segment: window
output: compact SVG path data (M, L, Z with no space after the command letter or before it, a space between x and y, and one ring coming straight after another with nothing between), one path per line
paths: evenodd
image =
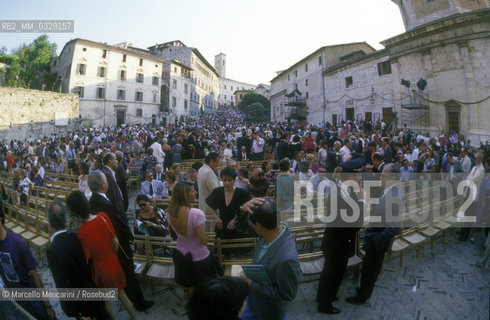
M153 76L152 79L152 85L159 85L159 77L157 76Z
M224 95L224 96L225 101L227 96L225 95Z
M306 93L306 99L310 98L309 97L309 93L307 91Z
M124 70L120 70L119 75L119 79L122 80L126 80L126 71Z
M177 80L175 79L173 79L172 83L172 87L173 89L177 89Z
M83 98L84 96L84 87L80 86L78 86L74 88L74 93L77 93L79 96L79 98Z
M156 103L157 101L157 93L153 93L153 103Z
M104 99L105 97L105 88L101 87L99 87L97 88L96 97L98 99Z
M139 64L139 66L143 66L143 59L140 59Z
M105 69L106 71L105 67L98 67L98 73L97 71L98 77L105 77Z
M233 86L231 86L231 91L233 91Z
M288 73L288 81L290 81L290 75Z
M104 49L102 54L102 58L106 58L107 54L107 50Z
M234 97L235 96L231 96L231 101L233 101Z
M224 87L225 91L227 88L227 86L225 84Z
M390 61L386 61L378 63L378 75L380 76L393 73L392 72L391 70L391 66Z
M188 92L188 84L184 84L184 93L187 94Z
M296 69L295 71L295 77L299 76L298 75L298 71Z
M117 100L125 100L125 90L120 89L118 90L117 91Z
M123 54L122 62L126 62L126 54Z
M143 92L139 91L136 91L135 94L135 101L143 101Z
M188 101L186 100L184 100L184 109L187 110L188 108Z
M77 67L77 74L80 75L85 75L86 73L86 64L78 64Z
M353 80L352 76L345 78L345 82L346 88L348 88L353 85Z
M318 61L319 65L322 65L322 56L319 56Z
M138 117L142 117L142 109L141 108L137 108L136 111L136 116Z
M137 73L136 76L136 82L138 82L143 83L144 81L144 74L141 73Z
M305 64L305 72L308 72L308 64Z
M305 81L305 85L307 88L308 84L308 79L306 79Z
M177 67L174 67L174 73L177 73Z
M172 106L175 107L176 105L176 97L172 97Z

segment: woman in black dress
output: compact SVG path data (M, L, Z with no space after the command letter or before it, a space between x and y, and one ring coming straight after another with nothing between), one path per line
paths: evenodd
M252 198L249 192L240 188L235 188L234 184L236 176L236 172L230 167L226 167L221 172L221 179L223 183L223 187L219 187L214 189L211 194L206 200L207 205L210 207L215 218L216 224L215 231L218 238L225 239L249 237L249 225L247 215L240 212L240 207Z

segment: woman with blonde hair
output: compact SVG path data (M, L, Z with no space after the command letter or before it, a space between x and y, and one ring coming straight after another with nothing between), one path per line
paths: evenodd
M167 209L167 220L169 223L170 230L177 239L177 244L176 248L173 252L173 258L175 266L175 281L179 284L185 287L191 292L198 282L205 278L224 274L217 261L209 251L207 244L208 239L204 227L206 219L203 211L199 209L191 207L191 203L195 200L196 192L192 183L188 182L180 182L175 185L169 205Z

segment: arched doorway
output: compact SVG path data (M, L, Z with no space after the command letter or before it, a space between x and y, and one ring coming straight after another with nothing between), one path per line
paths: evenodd
M460 117L461 109L461 105L456 102L453 100L451 100L444 105L446 109L446 127L449 132L454 130L454 131L459 133L461 129L461 115Z

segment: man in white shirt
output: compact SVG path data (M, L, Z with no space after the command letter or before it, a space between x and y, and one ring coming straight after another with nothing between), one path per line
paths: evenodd
M470 172L471 168L471 159L468 157L467 152L465 149L462 149L461 152L462 153L461 155L462 157L460 161L463 172L468 173Z
M199 195L199 208L205 212L211 214L211 209L207 205L205 199L210 195L212 191L220 185L220 182L216 171L219 164L219 155L214 152L210 152L205 158L205 164L199 169L197 179L198 183Z
M252 151L251 157L253 161L258 161L263 160L264 150L265 141L258 134L254 134L253 136Z
M351 158L351 153L352 141L348 138L347 137L344 141L344 145L340 150L340 154L343 162L349 161Z
M485 171L483 164L483 153L479 152L476 156L476 160L477 164L471 169L465 180L471 181L475 184L477 189L475 193L475 199L470 205L465 212L466 217L476 216L476 211L478 204L477 198L476 198L479 193L481 183L484 177ZM467 241L470 235L472 224L466 226L461 228L460 232L458 234L461 236L456 240L461 241Z

